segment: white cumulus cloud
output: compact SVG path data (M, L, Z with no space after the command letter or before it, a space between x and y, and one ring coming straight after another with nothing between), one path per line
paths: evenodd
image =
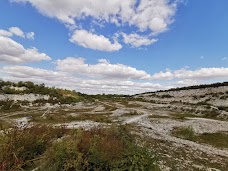
M47 55L45 53L41 53L35 48L27 48L29 49L24 48L21 44L11 39L11 38L0 36L0 62L12 64L17 64L22 63L39 61L46 60L51 60L51 58Z
M7 32L7 30L0 29L0 36L8 37L12 37L14 35L21 37L21 38L34 39L35 33L33 32L24 33L19 27L10 27Z
M28 32L27 34L26 32L26 37L29 39L34 39L35 33L33 32Z
M220 67L222 68L201 68L197 70L191 71L193 70L182 69L173 71L167 70L166 72L162 72L162 71L151 76L151 79L154 80L171 80L176 78L180 79L193 80L202 80L217 79L224 78L222 79L227 79L228 77L228 68Z
M49 86L53 86L63 88L71 89L85 93L94 94L101 93L114 94L132 94L141 93L147 91L155 91L155 90L171 88L170 86L166 86L156 83L145 82L141 82L126 80L122 80L116 81L115 79L110 80L106 80L95 78L78 78L77 76L73 76L68 73L60 71L45 70L45 69L29 67L30 66L5 66L1 71L0 69L0 74L4 75L3 80L20 81L32 81L36 83L44 83Z
M88 28L88 24L83 24L83 22L88 23L88 21L92 20L90 24L97 23L97 25L101 25L104 29L107 24L111 24L115 25L118 32L125 28L133 31L129 33L131 37L130 40L123 40L134 47L138 47L155 43L157 39L143 37L142 35L137 36L132 32L136 32L140 34L145 31L149 31L151 35L158 35L158 34L168 30L170 24L174 23L174 17L177 10L177 6L181 0L176 0L172 1L168 0L82 0L42 0L10 0L11 2L22 3L30 3L34 7L42 14L51 18L56 18L65 24L69 28L79 28L83 29L75 32L70 40L79 45L88 48L105 51L115 51L120 50L122 46L116 41L113 43L108 39L106 35L96 35L86 31ZM140 42L136 44L136 40Z
M70 39L70 41L74 43L84 47L86 48L95 49L93 50L107 51L111 52L112 51L117 51L121 49L122 47L122 45L118 43L115 39L113 43L107 38L102 35L97 35L92 33L85 30L75 30L73 34Z
M92 65L87 64L85 63L85 59L81 58L76 58L68 57L68 58L61 60L57 60L56 62L57 66L57 70L68 73L70 73L73 75L84 75L88 77L93 77L105 79L126 79L124 80L133 79L138 79L145 80L150 78L150 75L146 73L147 72L141 70L137 70L137 69L126 65L120 64L110 64L107 60L103 59L99 59L99 63Z
M0 36L9 37L14 36L12 35L14 34L9 31L0 29Z
M149 39L149 38L145 36L141 36L137 34L133 33L135 34L130 34L128 35L124 33L122 33L123 39L124 37L124 42L125 44L129 44L134 47L136 47L147 46L157 42L159 40L157 39L153 39L155 38Z
M9 28L9 31L13 34L20 37L25 38L25 34L24 33L20 28L16 27L13 27Z

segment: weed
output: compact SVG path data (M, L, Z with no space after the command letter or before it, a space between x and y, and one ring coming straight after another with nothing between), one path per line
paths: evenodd
M136 111L131 111L133 112L123 114L122 116L124 117L128 117L132 116L141 115Z
M194 139L195 141L195 133L192 127L190 126L186 127L183 127L175 128L172 132L173 135L178 137L181 138L193 141Z
M197 141L201 143L204 143L209 144L216 147L223 148L228 148L228 134L224 132L220 132L216 133L204 133L197 136Z
M35 160L40 157L39 156L45 152L47 148L51 145L52 140L63 136L66 132L67 131L63 128L58 128L56 129L45 126L38 125L31 128L26 128L21 130L17 128L14 128L10 130L3 132L5 133L0 136L0 170L21 170L32 167L34 160Z
M147 150L140 147L135 144L133 139L128 132L123 128L112 127L107 129L100 128L96 128L88 131L80 130L76 131L69 137L60 142L55 143L49 150L45 153L44 158L41 162L41 166L40 171L59 171L64 170L68 171L75 170L82 170L80 171L89 170L97 171L120 170L159 170L155 163L155 160L152 156Z

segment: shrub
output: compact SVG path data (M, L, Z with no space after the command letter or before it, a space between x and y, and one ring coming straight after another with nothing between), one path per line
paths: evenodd
M87 131L80 130L75 132L70 136L64 139L63 141L55 143L45 154L45 158L40 162L42 163L40 169L42 171L59 171L63 170L70 171L78 170L82 171L87 170L95 171L124 170L143 170L147 171L154 170L158 170L158 168L155 164L155 160L147 150L140 147L135 144L132 138L124 129L114 127L106 129L98 128Z
M66 130L61 128L57 129L55 129L45 126L35 126L31 128L26 128L22 130L15 128L5 132L4 134L0 136L0 170L23 170L23 169L31 167L33 163L33 161L37 159L40 155L44 153L51 143L54 137L55 138L63 136Z
M162 98L171 98L174 97L168 94L165 94L160 97Z
M0 101L0 110L5 111L13 110L17 110L21 108L19 104L18 104L12 100L8 100L4 101Z
M186 127L183 127L177 128L173 130L172 134L180 138L183 138L189 140L194 140L195 138L195 133L192 127L190 126Z

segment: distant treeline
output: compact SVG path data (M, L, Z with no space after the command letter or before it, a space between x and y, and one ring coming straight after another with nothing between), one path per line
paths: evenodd
M19 94L23 95L24 94L32 94L49 95L51 98L47 101L50 103L56 103L60 102L61 103L68 104L84 100L102 100L116 98L122 98L131 97L127 95L106 94L89 95L84 93L76 92L75 90L59 89L61 88L51 87L45 86L45 84L36 84L30 81L24 82L20 81L18 82L4 81L0 80L0 94ZM42 101L44 100L41 99L36 101L42 103Z
M228 82L222 82L224 83L219 83L207 84L197 85L185 87L172 88L167 90L161 90L153 92L149 92L141 93L142 94L154 93L159 92L164 92L175 91L186 90L197 89L210 88L214 88L224 86L228 86ZM137 94L135 95L139 95L141 94Z
M46 85L44 84L34 84L34 83L29 81L25 82L20 81L20 82L17 83L8 81L0 81L0 93L3 94L27 94L31 93L35 94L48 95L52 97L60 97L61 95L57 89L53 87L52 88L44 86ZM19 88L25 88L23 89L17 89Z
M84 95L83 94L78 92L64 89L61 89L53 87L48 87L44 85L46 84L34 84L34 83L30 81L24 82L20 81L16 83L15 82L5 81L0 81L0 94L21 94L19 95L27 94L33 94L46 95L50 96L49 100L46 102L55 103L67 103L78 102L80 97ZM42 99L36 101L41 103L46 101Z

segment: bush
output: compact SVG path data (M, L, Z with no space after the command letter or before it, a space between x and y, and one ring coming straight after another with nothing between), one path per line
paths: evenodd
M59 171L63 170L70 171L78 170L82 171L87 170L105 171L114 170L143 170L147 171L154 170L158 170L155 164L155 160L147 150L140 147L135 144L131 136L127 132L122 129L118 128L103 129L99 128L88 131L81 130L77 131L67 138L60 142L55 143L45 154L45 158L41 162L40 171Z
M18 104L12 100L8 100L4 101L0 101L0 112L2 109L2 111L17 110L21 108L19 104Z
M183 127L177 128L173 130L172 134L180 138L183 138L189 140L194 140L195 138L195 133L192 127L190 126L186 127Z
M33 165L33 161L37 159L41 154L43 154L50 145L52 140L59 137L63 136L66 130L61 128L59 129L55 129L45 126L35 126L31 128L26 128L22 130L17 129L19 128L14 128L10 130L5 132L4 134L0 136L0 170L23 170L23 169L31 167Z

